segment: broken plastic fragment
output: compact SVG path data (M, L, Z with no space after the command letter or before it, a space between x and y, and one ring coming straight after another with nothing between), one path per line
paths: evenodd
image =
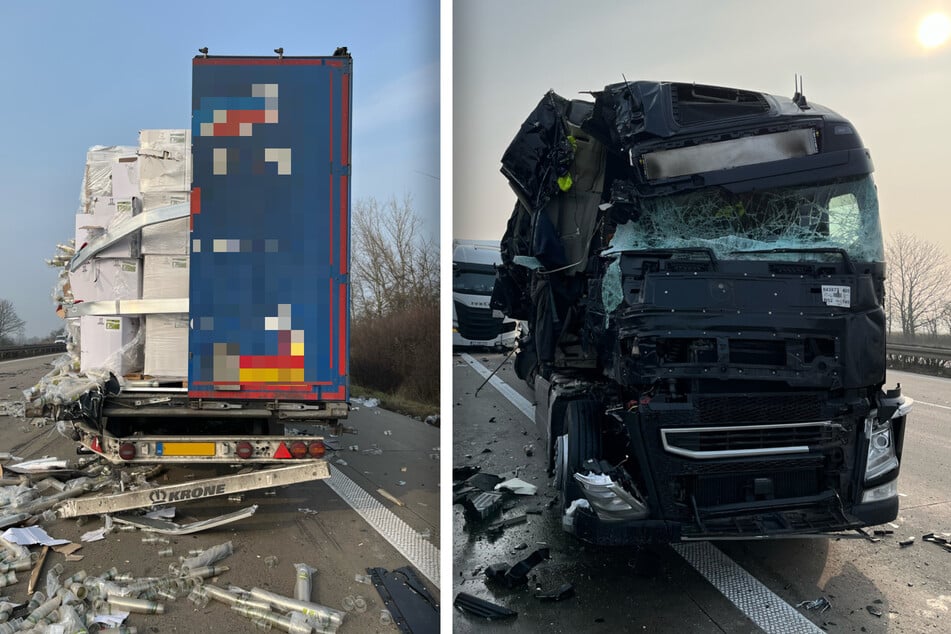
M495 485L495 490L505 490L510 491L518 495L534 495L537 491L537 486L524 481L518 478L513 478Z
M803 601L795 605L798 608L804 608L808 610L817 611L821 613L831 608L831 603L824 597L820 597L810 601Z
M517 612L466 593L460 592L456 597L453 603L454 607L462 611L487 620L498 620L517 617Z
M561 601L574 595L574 586L570 583L565 583L556 589L551 591L535 593L535 597L542 601Z

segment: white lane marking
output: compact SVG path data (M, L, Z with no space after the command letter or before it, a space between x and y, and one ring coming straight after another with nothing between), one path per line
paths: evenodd
M477 361L467 353L462 353L461 358L485 379L490 377L489 382L497 391L508 400L531 421L534 422L535 406L497 376L492 375L491 371Z
M686 542L670 545L719 591L758 626L768 634L811 634L824 632L726 555L708 542ZM534 422L534 406L497 376L493 376L489 382L527 417ZM486 379L492 373L465 352L460 357Z
M947 410L951 410L951 407L943 405L930 403L915 399L915 405L924 405L943 409Z
M422 574L438 588L440 584L439 567L440 556L439 549L419 535L417 531L404 522L359 486L330 464L331 477L323 480L331 489L348 504L373 528L412 564Z
M671 545L672 549L679 554L742 612L767 634L820 634L824 631L818 627L709 542L686 542Z

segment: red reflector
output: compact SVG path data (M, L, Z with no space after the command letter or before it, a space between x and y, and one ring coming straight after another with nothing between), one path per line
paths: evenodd
M323 441L314 441L309 444L308 449L310 456L314 458L319 458L325 455L325 447Z
M253 448L250 442L245 441L237 442L236 449L236 454L239 458L246 459L250 458L253 453Z
M101 443L99 437L94 437L90 445L91 450L98 453L102 453L102 448Z
M120 458L127 461L135 458L136 453L136 449L133 443L128 443L128 442L120 445L118 453Z
M283 441L282 441L272 457L282 459L287 459L292 457L291 454Z
M299 459L305 457L308 453L308 447L304 442L300 441L296 441L291 444L290 451L294 458L298 458Z

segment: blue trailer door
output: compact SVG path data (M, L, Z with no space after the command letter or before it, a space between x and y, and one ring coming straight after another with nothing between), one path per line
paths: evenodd
M195 58L193 65L193 172L190 270L189 397L335 401L348 399L350 98L352 60L348 57L285 58Z

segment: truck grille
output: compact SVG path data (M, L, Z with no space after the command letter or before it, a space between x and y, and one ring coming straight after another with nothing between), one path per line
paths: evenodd
M456 300L454 303L458 325L459 334L466 339L475 340L492 340L498 337L502 331L503 318L492 317L492 310L488 308L475 308L466 306Z
M791 395L771 394L766 397L759 395L754 397L734 396L700 397L693 403L699 415L699 423L714 424L748 422L793 422L814 421L820 418L820 404L818 396L814 394L801 394Z
M833 426L826 421L796 424L762 425L745 425L693 428L669 428L660 430L665 451L678 455L696 459L750 456L772 454L807 453L809 448L827 444L834 439Z

